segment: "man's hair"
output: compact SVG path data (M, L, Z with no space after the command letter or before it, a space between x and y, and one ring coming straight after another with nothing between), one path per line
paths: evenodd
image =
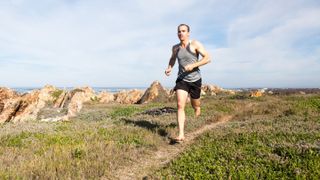
M190 27L186 24L181 24L178 26L178 30L181 26L186 26L187 27L187 31L190 32Z

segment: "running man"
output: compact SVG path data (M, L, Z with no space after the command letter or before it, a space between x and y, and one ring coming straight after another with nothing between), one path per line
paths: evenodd
M164 73L169 76L175 63L176 59L178 59L179 69L178 76L176 81L176 85L174 89L177 95L177 118L179 133L178 137L175 138L176 141L183 141L185 137L184 135L185 113L185 105L189 94L191 98L191 103L193 108L195 112L196 117L200 116L201 112L200 105L200 97L202 81L199 67L204 65L210 62L209 54L208 53L203 46L199 41L189 39L190 33L190 27L186 24L180 24L177 29L178 39L179 37L180 42L172 47L172 54L167 68ZM199 56L200 54L202 57L199 61Z

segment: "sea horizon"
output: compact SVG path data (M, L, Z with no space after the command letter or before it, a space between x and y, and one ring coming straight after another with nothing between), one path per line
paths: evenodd
M129 90L133 89L144 90L148 89L149 87L130 86L124 87L126 86L120 87L122 86L116 87L93 87L95 86L91 87L96 93L99 93L104 91L108 92L115 93L119 92L123 90ZM276 89L302 89L300 90L307 89L320 89L320 88L316 87L246 87L232 88L222 87L223 89L238 90L252 90L263 89L267 90ZM31 87L7 87L19 93L27 93L37 89L41 89L44 87L35 87L29 86ZM58 89L67 90L69 90L68 91L76 88L78 87L57 87ZM163 88L169 89L173 89L173 87L165 87Z

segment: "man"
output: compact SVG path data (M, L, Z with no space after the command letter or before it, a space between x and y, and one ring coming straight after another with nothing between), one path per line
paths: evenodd
M185 137L184 134L185 112L185 107L188 96L190 93L192 107L194 108L195 114L197 116L199 116L201 112L200 107L200 97L202 81L200 72L199 67L206 64L210 62L209 55L201 43L195 40L189 40L190 32L190 27L186 24L180 24L177 29L180 42L172 47L172 53L167 70L166 68L165 73L168 77L171 73L173 65L174 66L176 59L178 59L179 68L178 77L176 81L176 85L174 89L176 91L177 99L177 105L178 109L177 114L177 118L179 131L179 135L174 139L177 141L183 141ZM199 53L202 57L199 61Z

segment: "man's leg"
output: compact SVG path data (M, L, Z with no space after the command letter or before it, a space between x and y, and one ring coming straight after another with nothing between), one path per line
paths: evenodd
M191 97L191 103L194 110L195 114L196 117L200 116L201 112L200 103L200 98L196 99L192 99Z
M178 89L177 91L176 89L177 97L177 105L178 109L177 113L177 117L179 132L179 137L178 135L177 139L183 139L184 137L184 132L185 114L185 107L188 95L188 92L184 90Z

